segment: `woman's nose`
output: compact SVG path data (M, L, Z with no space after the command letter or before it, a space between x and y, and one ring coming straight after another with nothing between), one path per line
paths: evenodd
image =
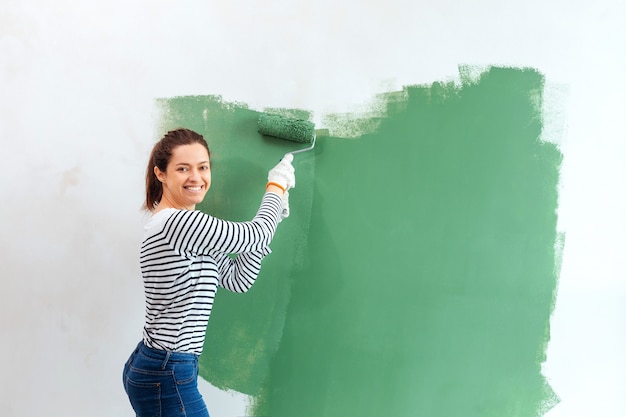
M200 173L198 169L191 169L190 172L190 178L195 179L199 179L201 177Z

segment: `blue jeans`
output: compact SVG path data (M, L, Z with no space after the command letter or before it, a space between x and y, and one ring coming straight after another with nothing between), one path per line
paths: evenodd
M137 417L209 417L209 413L202 397L197 387L198 365L198 356L190 353L170 352L146 347L142 340L137 346L124 366L123 377L124 388Z

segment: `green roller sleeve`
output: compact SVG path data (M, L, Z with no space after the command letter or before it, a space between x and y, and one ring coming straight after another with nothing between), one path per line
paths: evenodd
M315 124L307 120L289 118L275 114L261 113L258 119L258 131L263 135L275 137L286 140L303 143L309 143L313 142L315 133Z

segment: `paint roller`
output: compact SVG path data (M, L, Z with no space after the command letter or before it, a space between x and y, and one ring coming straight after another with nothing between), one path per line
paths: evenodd
M312 143L309 147L289 152L287 153L294 154L308 151L314 149L316 138L315 125L310 121L302 119L293 118L271 113L260 113L258 120L258 131L264 135L300 143Z

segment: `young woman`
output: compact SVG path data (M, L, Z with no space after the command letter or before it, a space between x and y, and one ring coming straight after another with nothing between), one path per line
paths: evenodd
M144 283L146 308L143 339L132 353L123 369L123 384L137 417L209 417L207 408L197 388L198 358L202 351L207 325L218 286L237 292L245 292L252 286L259 272L262 259L270 253L269 245L279 222L288 215L288 190L295 186L294 168L291 164L293 156L288 154L269 172L266 190L256 215L250 222L231 222L218 219L194 209L202 201L211 184L210 152L204 137L188 129L178 129L167 133L153 148L146 173L146 195L145 208L153 213L146 227L140 254L140 265Z

